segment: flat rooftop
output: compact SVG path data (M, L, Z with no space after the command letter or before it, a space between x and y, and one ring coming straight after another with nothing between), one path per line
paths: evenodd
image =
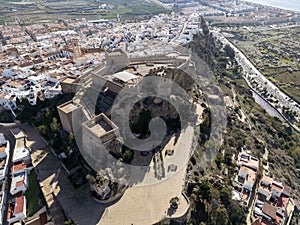
M136 79L140 77L126 71L122 71L122 72L117 73L111 76L116 79L121 80L121 81L126 83L134 79Z
M102 137L112 132L119 128L104 114L102 113L90 120L85 122L84 125L88 130L98 137Z
M58 106L58 107L60 110L67 114L77 109L78 109L78 105L77 107L73 102L66 102L68 103Z
M14 214L17 214L23 212L24 205L25 201L25 196L21 196L16 198L16 202L14 212Z
M240 171L241 172L245 173L246 175L247 173L247 177L246 180L251 183L254 183L256 179L256 172L252 169L246 166L241 166Z
M77 81L76 80L75 78L71 78L69 77L65 79L61 82L64 83L72 84Z
M12 172L22 171L23 170L31 167L33 166L29 164L25 164L22 162L17 162L13 164L12 168Z
M16 139L23 137L25 137L26 136L24 132L19 128L13 128L12 130L11 128L11 133L14 135Z
M22 159L26 158L30 156L30 154L29 150L24 147L22 148L17 148L14 150L13 159L14 162L24 160Z
M95 124L89 127L93 132L98 134L100 136L106 135L105 134L113 129L113 127L108 124L104 119L99 120L96 124Z
M22 172L18 174L13 176L12 178L11 185L11 191L12 191L17 188L24 185L25 184L26 174L25 172Z
M16 141L15 147L18 149L27 147L25 145L25 140L22 138L18 139Z

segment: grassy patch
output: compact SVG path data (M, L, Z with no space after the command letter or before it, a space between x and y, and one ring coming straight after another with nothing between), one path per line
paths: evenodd
M2 17L0 14L0 20L14 21L15 16L19 17L21 21L26 22L24 21L38 22L43 19L57 21L57 18L64 20L75 18L83 16L88 19L95 19L95 16L100 15L104 18L109 19L114 19L117 14L121 15L123 19L143 18L148 16L157 14L170 12L170 10L166 10L163 6L152 2L148 2L143 0L101 0L101 4L107 4L112 7L105 10L98 9L99 3L93 0L83 0L77 1L56 1L46 2L42 4L38 2L34 2L31 4L25 5L27 4L14 4L14 8L18 11L14 12L5 12ZM11 7L10 3L2 0L4 7ZM70 9L69 5L72 5L72 9Z
M29 177L29 187L26 193L26 195L28 206L27 205L28 212L27 212L29 217L32 216L45 205L45 201L41 190L38 183L35 171L33 170L32 170Z
M122 5L118 5L117 8L113 9L112 12L114 14L118 14L122 15L127 13L131 13L132 11L132 10Z

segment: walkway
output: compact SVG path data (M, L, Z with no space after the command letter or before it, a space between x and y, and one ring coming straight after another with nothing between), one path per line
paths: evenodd
M29 125L22 125L21 128L28 135L28 143L32 150L31 155L34 167L36 168L42 190L50 210L50 212L54 219L56 225L64 224L64 214L62 210L79 225L93 225L98 223L107 205L100 204L90 197L90 190L88 184L77 189L74 189L68 178L65 170L61 168L61 163L57 157L50 151L42 137L38 133L36 129Z

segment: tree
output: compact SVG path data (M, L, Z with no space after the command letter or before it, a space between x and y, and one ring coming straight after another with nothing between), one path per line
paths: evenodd
M47 132L47 128L46 125L43 124L39 126L38 129L39 133L43 136L45 136Z
M209 200L211 197L211 185L208 180L203 180L199 185L199 193L204 201L204 199Z
M139 114L137 121L130 126L132 130L133 134L134 133L140 134L142 138L145 137L143 138L147 137L147 136L149 132L149 125L150 121L152 118L151 111L149 110L145 110L143 109Z
M68 137L68 143L69 145L73 145L73 144L75 137L73 133L71 132Z
M230 224L235 225L245 225L246 223L246 218L242 208L241 207L237 201L231 200L230 201L230 206L228 207L227 208L228 213L230 222Z
M202 29L204 35L208 35L209 34L209 30L206 22L202 16L200 18L201 22L200 20L200 25Z
M58 122L57 118L54 117L52 120L52 124L51 122L50 127L51 128L53 132L58 132L59 131L60 125Z
M205 108L202 115L203 117L203 121L200 126L200 140L199 140L201 144L204 144L209 138L211 131L211 110L209 108Z
M96 178L93 176L89 174L86 176L86 178L91 184L95 184L96 182Z
M230 45L227 44L224 49L227 56L233 61L235 57L235 53L233 49Z
M46 107L45 110L45 118L49 119L51 117L51 113L48 107Z
M174 209L178 208L179 199L177 196L170 199L170 207L172 208L176 208Z
M124 162L128 164L131 162L134 157L134 152L132 150L128 149L126 149L122 156L123 163Z
M219 170L223 169L221 167L221 166L224 161L224 158L222 154L220 153L218 153L215 159L215 162Z
M21 100L18 98L16 98L16 105L19 107L21 103Z
M225 207L223 206L225 205L221 205L212 213L214 214L212 219L212 223L216 225L220 225L221 224L225 225L228 224L228 215Z

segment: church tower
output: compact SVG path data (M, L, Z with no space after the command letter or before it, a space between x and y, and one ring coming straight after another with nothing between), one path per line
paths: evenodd
M81 48L80 48L78 40L74 40L76 39L72 40L71 39L71 44L74 55L74 58L78 58L82 55Z

